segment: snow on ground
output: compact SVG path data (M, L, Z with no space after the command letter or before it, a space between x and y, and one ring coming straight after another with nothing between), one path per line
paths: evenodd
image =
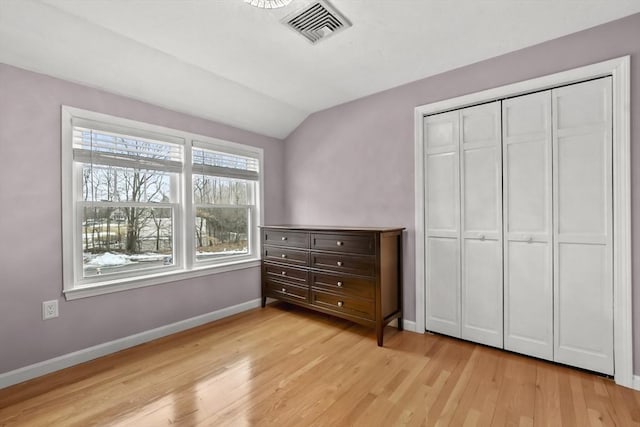
M96 255L85 253L84 256L85 261L83 266L86 268L109 267L114 267L126 265L134 263L144 262L163 261L168 256L163 254L152 253L129 255L106 252L106 253Z
M128 264L132 262L127 255L119 254L115 254L108 252L95 256L89 256L90 260L87 262L85 262L85 266L97 267L114 266L124 265Z
M130 255L106 252L101 254L96 255L88 253L84 253L84 268L117 267L135 263L161 261L171 263L171 255L152 253L138 254ZM245 254L249 251L245 248L238 250L227 250L220 252L202 252L198 251L196 254L197 259L204 259L212 257L226 256L240 254Z

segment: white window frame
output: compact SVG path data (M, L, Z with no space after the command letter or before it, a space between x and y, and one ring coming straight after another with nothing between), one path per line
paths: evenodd
M260 241L259 226L264 223L263 206L264 195L263 149L179 130L63 105L61 109L62 222L63 290L66 299L70 300L170 282L241 269L260 266ZM177 180L180 190L174 219L174 266L158 271L138 271L134 277L104 275L102 279L82 280L82 254L82 247L78 234L80 213L78 207L78 195L77 163L73 159L73 119L93 121L117 129L126 129L131 136L183 143L183 169ZM196 140L199 145L215 151L258 159L259 178L255 185L256 190L249 220L249 253L245 255L235 255L208 262L196 262L195 231L195 214L193 204L192 176L192 147Z
M631 195L630 107L630 56L625 56L565 71L461 96L416 107L414 111L415 232L416 314L416 332L425 333L426 305L425 278L426 256L425 233L425 209L426 189L425 152L423 142L423 118L428 115L537 91L606 76L612 76L613 102L613 199L614 209L613 240L614 344L615 382L620 385L640 389L640 382L633 379L633 363L631 247Z

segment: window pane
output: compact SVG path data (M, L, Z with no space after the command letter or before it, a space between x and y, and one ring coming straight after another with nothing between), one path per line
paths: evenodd
M171 202L171 181L175 178L175 174L153 170L136 169L117 167L83 164L82 175L82 196L84 201L105 201L124 202L128 201L143 202Z
M213 204L244 205L253 204L253 190L254 183L251 181L237 180L226 178L202 175L193 175L193 192L195 204Z
M197 208L195 222L196 260L200 261L213 259L226 256L248 254L248 225L249 209L245 207L239 208L215 208Z
M88 207L83 209L82 230L83 263L84 277L126 272L156 267L173 266L173 214L171 208L150 208L128 207L120 208Z

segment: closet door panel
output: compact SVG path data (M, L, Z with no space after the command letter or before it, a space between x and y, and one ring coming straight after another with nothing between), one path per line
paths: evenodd
M554 114L556 130L568 130L579 131L589 129L598 129L611 125L611 77L599 79L558 88L553 90L554 96Z
M555 265L554 348L556 361L607 374L613 374L613 301L612 270L612 225L611 78L608 77L553 90L554 112L554 183Z
M458 157L457 153L451 152L429 155L427 161L427 170L428 174L427 179L430 184L428 191L427 205L428 216L427 220L430 231L448 231L453 233L457 233L459 216L458 209L459 204L458 199L458 179L457 175L458 167Z
M427 330L442 333L448 335L459 337L460 333L459 309L460 305L459 284L459 248L457 239L429 237L427 241L427 255L428 259L427 280L429 284L427 288L428 317Z
M552 277L551 252L551 245L546 242L532 242L508 241L505 250L505 283L510 288L505 293L505 349L550 360L553 358L553 307L552 303L553 293L551 277Z
M462 216L461 245L462 250L461 317L462 322L461 333L462 338L502 348L503 338L502 294L502 236L501 181L500 102L494 102L460 110L461 136L461 212Z
M550 230L549 218L550 202L550 179L546 176L551 173L548 156L551 140L543 138L519 143L505 144L505 182L508 187L508 199L504 199L507 206L505 219L508 225L508 232L523 233L543 233L548 234Z
M501 346L502 340L502 289L500 285L502 281L501 261L502 253L500 242L496 240L465 239L464 243L463 288L464 313L463 338L472 340L495 346Z
M612 344L612 317L610 288L602 285L608 282L608 252L606 246L600 245L560 243L558 256L559 264L558 276L560 285L556 302L559 328L557 337L558 347L558 361L605 373L613 373L604 369L608 366L607 360Z
M508 137L511 140L529 140L544 136L549 128L550 118L550 91L544 91L503 100L503 135Z
M496 140L499 136L499 117L498 102L486 104L471 107L460 110L462 131L462 144L479 143L486 145L493 145Z
M426 117L424 121L424 132L427 170L426 179L426 263L428 267L426 273L427 288L426 297L426 330L460 337L460 235L459 122L459 113L455 111Z
M559 214L558 221L558 230L560 234L570 234L588 236L606 236L608 208L606 201L608 190L607 186L612 182L605 175L607 167L604 162L606 151L609 146L606 139L606 131L602 130L590 133L557 137L558 189Z
M464 232L478 232L493 233L494 237L499 228L497 224L499 206L496 202L498 189L495 183L498 178L496 174L496 160L499 155L497 147L482 147L464 151L464 210Z
M504 315L505 319L504 344L506 349L546 359L553 359L553 306L552 207L551 92L547 91L510 99L503 101L503 140L504 162L503 172L504 210Z
M453 147L457 147L458 143L458 112L450 112L430 116L425 118L424 125L425 144L428 151L433 151L443 147L447 152Z

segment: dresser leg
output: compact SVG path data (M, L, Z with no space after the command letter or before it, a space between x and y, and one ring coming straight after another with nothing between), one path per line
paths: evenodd
M264 308L265 308L266 304L266 297L262 297L261 302L261 307Z
M383 339L384 325L378 325L376 326L377 342L378 346L382 347L383 345Z

